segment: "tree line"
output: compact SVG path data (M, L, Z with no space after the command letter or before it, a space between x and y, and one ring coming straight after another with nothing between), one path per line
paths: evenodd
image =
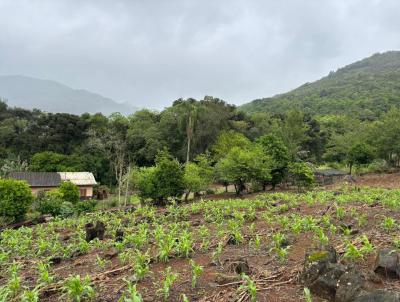
M10 171L28 170L35 171L92 171L99 182L105 185L118 188L117 193L122 196L128 187L145 183L148 187L140 192L160 191L159 182L164 169L171 169L170 165L179 165L182 170L182 182L186 184L178 192L190 191L195 194L202 182L188 184L199 175L224 184L233 184L239 194L243 190L246 183L253 183L262 189L269 185L273 187L280 183L289 173L302 170L305 178L304 162L318 165L347 166L351 169L355 166L370 164L388 168L399 167L400 141L400 110L392 108L374 120L362 120L350 115L310 115L293 109L283 114L271 114L263 112L246 114L220 99L207 96L203 100L179 99L162 111L140 110L129 116L115 113L107 117L101 114L83 114L79 116L62 113L52 113L8 107L5 102L0 102L0 173L4 176ZM157 180L151 189L152 178Z

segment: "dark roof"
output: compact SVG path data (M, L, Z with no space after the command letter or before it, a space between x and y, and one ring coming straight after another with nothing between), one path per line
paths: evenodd
M9 177L14 179L27 181L26 182L32 187L55 187L59 186L61 182L61 178L59 174L55 172L11 172L10 174L9 172Z
M343 176L348 174L347 172L335 169L325 169L323 170L316 170L315 173L316 175L331 176Z

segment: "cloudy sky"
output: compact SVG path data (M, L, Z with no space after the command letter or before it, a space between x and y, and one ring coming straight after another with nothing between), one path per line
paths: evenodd
M242 0L106 0L0 0L0 74L18 74L59 81L74 88L84 88L119 101L127 101L137 106L161 109L180 97L191 97L200 98L205 95L212 95L237 104L287 91L305 82L315 80L332 70L377 52L400 49L400 0L262 0L258 1Z

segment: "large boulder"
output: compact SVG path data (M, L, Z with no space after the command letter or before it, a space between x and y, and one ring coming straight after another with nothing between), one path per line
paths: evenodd
M309 288L315 294L322 298L333 301L340 302L348 302L353 301L355 297L359 294L364 284L365 280L363 276L352 268L339 263L337 263L337 254L333 247L328 247L320 250L310 250L306 253L304 267L301 278L305 286Z
M379 250L375 261L374 270L377 273L382 274L388 277L400 277L400 262L399 255L395 249L389 248L383 248Z
M337 283L337 288L335 298L335 302L349 302L353 301L360 293L365 281L365 279L362 274L353 269L345 272L346 273L342 274Z
M365 294L360 296L353 300L355 302L400 302L400 294L397 292L388 291L382 290L378 290L371 293Z
M325 272L319 275L317 279L309 285L310 290L314 293L323 298L330 300L334 299L336 294L337 289L338 281L342 275L346 272L346 266L336 263L335 264L329 263L326 267Z
M314 282L320 275L326 272L329 263L337 263L337 255L335 250L331 245L323 249L311 249L306 252L304 265L303 270L301 277L304 283L308 286Z

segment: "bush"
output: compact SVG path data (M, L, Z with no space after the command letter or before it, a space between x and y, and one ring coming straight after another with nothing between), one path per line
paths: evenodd
M143 199L150 199L156 196L155 181L155 167L144 167L139 170L139 172L136 184L139 190L139 196Z
M156 160L156 167L141 168L137 176L136 185L140 192L139 195L142 199L151 199L159 203L164 201L170 197L174 198L181 197L184 191L184 172L181 166L177 160L172 158L169 154L164 151L159 153Z
M19 181L11 179L0 179L0 214L5 220L16 221L22 220L25 216L32 202L33 198L31 191L27 183L23 181Z
M4 220L18 221L23 219L28 211L33 199L32 195L31 190L26 182L10 179L0 179L0 215L6 219Z
M81 201L76 204L75 205L75 212L78 214L95 211L94 210L97 204L97 201L95 200L84 200L86 201Z
M60 193L63 195L63 199L73 204L75 204L79 202L80 200L80 196L79 189L76 185L71 182L62 182L59 188Z
M38 195L36 202L36 210L37 210L42 214L51 214L52 216L56 216L60 215L61 207L62 203L64 202L63 197L63 195L59 190L55 189L57 190L53 190L46 192L43 194Z
M63 217L68 217L73 215L75 211L74 205L70 202L69 202L66 201L61 204L60 213L60 215Z
M309 188L313 185L315 180L313 171L312 170L306 163L300 162L294 162L296 163L291 163L289 166L289 173L293 179L296 185L299 189L304 188Z

